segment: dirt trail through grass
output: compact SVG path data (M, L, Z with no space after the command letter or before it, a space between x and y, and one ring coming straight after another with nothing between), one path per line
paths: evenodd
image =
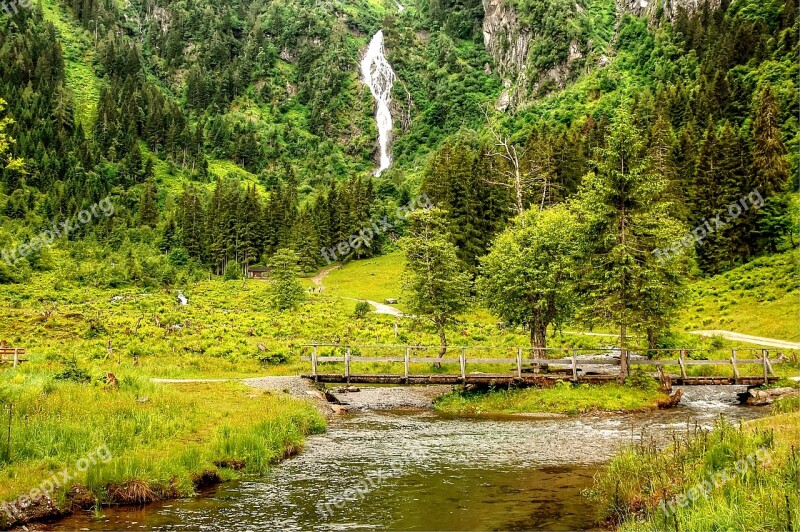
M324 289L324 284L323 286L322 280L331 272L342 267L341 265L332 265L322 270L317 274L313 277L311 279L315 286L321 289Z
M738 333L730 331L720 330L697 330L690 333L705 336L720 336L725 339L744 342L764 346L788 349L800 349L800 343L793 342Z
M376 313L402 317L403 313L396 308L388 305L367 299L365 301L374 307ZM341 268L341 265L333 265L322 270L310 279L320 290L324 290L323 279L331 272L340 268ZM342 297L345 299L354 300L358 301L360 299Z

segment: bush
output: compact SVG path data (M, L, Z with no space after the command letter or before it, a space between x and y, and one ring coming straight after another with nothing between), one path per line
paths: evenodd
M282 350L278 350L272 352L260 353L258 358L261 363L267 365L277 365L285 363L288 361L289 357L288 353Z
M625 381L625 384L630 387L637 388L647 391L655 391L659 389L659 385L656 380L646 373L640 368L635 368L630 374Z
M720 349L724 347L725 342L723 337L718 335L715 335L711 337L711 347L715 349Z
M364 301L358 301L355 308L354 315L355 319L363 319L371 310L371 306L368 302Z
M224 273L223 279L227 281L230 280L240 280L242 277L242 273L241 266L237 262L233 261L227 264L225 268Z
M77 366L77 361L73 360L65 362L65 369L52 377L57 380L66 380L81 383L86 383L91 382L92 378L90 373L86 370Z

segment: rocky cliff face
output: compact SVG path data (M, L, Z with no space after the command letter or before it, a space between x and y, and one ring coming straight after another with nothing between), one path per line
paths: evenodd
M558 21L536 16L526 25L511 0L482 0L484 10L483 35L485 48L494 61L494 70L503 79L504 89L496 104L499 111L514 110L546 92L564 88L567 83L584 71L605 66L613 52L613 38L600 39L600 35L614 35L616 26L622 15L629 13L655 20L659 13L665 19L674 20L680 8L695 10L703 0L614 0L614 6L608 5L609 13L614 12L616 21L612 27L599 27L602 17L591 18L587 13L587 1L578 0L574 3L551 0L539 0L551 6L540 11L558 17ZM536 56L555 47L559 49L556 61L542 63ZM581 27L580 32L571 34L565 29L569 26ZM713 4L718 4L720 0L708 0Z
M528 72L527 65L529 45L531 40L531 29L522 26L515 9L505 3L505 0L483 0L483 4L485 13L483 21L483 32L484 44L487 51L494 60L496 73L502 78L505 88L496 106L503 111L510 106L512 97L516 105L519 95L518 86L526 86Z
M538 94L544 86L561 89L565 86L571 74L574 61L583 57L580 43L574 40L569 42L569 52L566 60L545 68L534 66L536 62L532 45L541 34L540 28L532 27L522 23L516 9L506 0L483 0L484 13L483 28L484 45L494 62L495 71L503 79L504 89L497 103L497 108L503 111L520 107L534 95ZM541 21L543 26L547 21Z
M635 14L653 19L656 15L660 5L663 18L667 20L674 21L680 9L685 9L690 12L692 12L699 8L703 1L698 0L617 0L618 7L622 12ZM715 7L719 7L719 0L707 0L710 6Z

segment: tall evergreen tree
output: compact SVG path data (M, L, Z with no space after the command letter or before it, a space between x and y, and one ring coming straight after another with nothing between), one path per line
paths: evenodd
M140 197L139 207L137 215L137 221L138 225L143 226L155 227L158 221L158 213L156 188L152 179L148 179L143 185Z
M672 213L671 205L665 195L669 183L663 176L649 172L642 133L633 125L629 111L621 108L610 126L605 147L596 149L593 162L598 171L586 175L580 191L573 205L587 231L583 262L585 269L582 273L584 301L580 307L580 317L589 324L613 324L619 328L621 349L627 349L627 336L631 330L643 333L656 327L660 333L678 308L686 258L686 254L664 253L659 250L670 249L682 237L683 229ZM622 356L621 377L628 376L626 361Z
M406 255L406 265L403 277L403 290L408 294L407 303L412 312L431 321L440 339L439 358L445 355L448 346L446 329L454 320L457 313L465 307L470 289L470 279L463 264L457 257L456 249L449 239L445 214L441 209L435 207L428 210L419 210L410 214L408 234L399 242Z

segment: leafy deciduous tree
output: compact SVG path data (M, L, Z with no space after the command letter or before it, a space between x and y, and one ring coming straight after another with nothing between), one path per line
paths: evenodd
M557 206L541 211L529 211L519 218L497 238L488 255L481 259L481 275L478 280L478 290L488 307L509 324L528 324L530 328L530 341L533 348L545 348L547 327L551 325L558 326L571 315L575 301L576 263L576 253L579 248L580 230L575 217L565 206Z

